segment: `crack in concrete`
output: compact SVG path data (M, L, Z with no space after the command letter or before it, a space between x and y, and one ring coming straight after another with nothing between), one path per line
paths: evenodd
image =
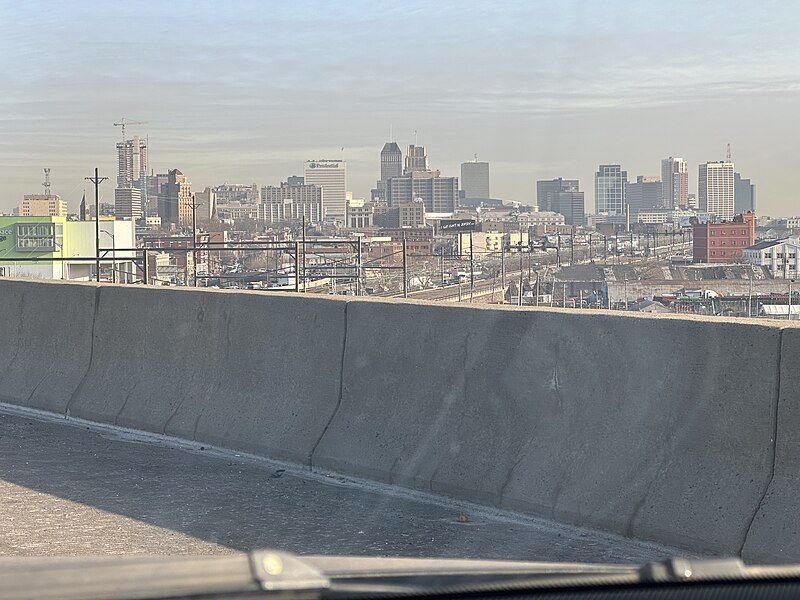
M764 501L773 481L775 472L777 442L778 424L778 417L781 394L781 381L782 377L781 366L783 355L782 349L784 328L779 329L778 350L777 371L777 380L773 419L773 427L771 445L771 453L769 475L758 502L750 518L745 530L741 544L738 551L738 556L742 556L743 551L748 539L755 520L762 507Z
M71 414L71 407L74 401L82 390L86 380L91 370L94 358L95 334L95 325L96 325L102 287L98 285L95 290L93 312L90 336L90 349L89 358L86 370L83 375L76 388L70 396L64 410L65 415L69 417Z
M343 397L344 373L344 369L346 352L348 328L348 309L351 302L345 302L344 311L344 325L342 349L340 364L340 373L339 390L336 405L325 425L321 433L308 454L307 463L309 468L314 469L313 461L314 455L318 447L336 416L341 406Z
M137 381L128 393L125 398L121 406L114 419L114 425L118 425L119 419L123 412L130 398L138 386L140 381Z

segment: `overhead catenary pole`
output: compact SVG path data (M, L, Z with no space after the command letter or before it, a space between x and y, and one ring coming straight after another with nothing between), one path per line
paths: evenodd
M520 274L519 279L518 302L518 306L522 306L523 284L523 275L524 273L523 264L522 243L520 238L519 248L519 266Z
M357 239L357 254L356 258L357 264L356 295L361 297L362 293L362 250L361 239L360 235ZM335 267L336 263L334 261L334 276L335 274Z
M408 277L407 254L407 245L405 232L403 232L402 243L402 255L403 277L403 297L406 298L408 297Z
M505 298L506 284L505 259L505 245L504 241L501 241L501 286L502 290L500 303L504 303Z
M295 293L300 291L299 266L300 248L300 244L297 240L294 243L294 261L295 283Z
M473 233L471 230L469 233L470 247L470 302L474 301L473 300L474 286L474 252Z
M85 180L87 180L94 184L95 190L95 217L96 249L96 281L100 282L100 238L99 219L100 215L99 206L99 184L109 178L105 177L100 178L98 168L96 167L94 171L94 177L86 177Z
M196 214L196 208L197 206L195 194L192 194L192 247L193 269L193 286L197 288L197 243L196 245L197 237Z
M307 293L306 261L306 224L305 213L303 213L302 218L302 271L303 291Z

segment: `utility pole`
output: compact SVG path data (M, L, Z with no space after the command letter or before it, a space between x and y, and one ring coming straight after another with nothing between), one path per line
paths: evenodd
M501 286L502 290L501 297L501 304L504 303L506 286L505 258L505 244L503 240L501 243Z
M589 263L593 265L592 248L592 234L591 231L588 235L588 239L589 245L588 253Z
M752 272L752 268L749 274L749 284L748 301L748 305L747 316L750 317L752 316L752 293L753 285Z
M789 279L789 292L788 301L787 320L791 320L792 297L792 284L794 281L794 279Z
M299 292L300 288L299 275L299 267L300 243L296 240L294 244L295 255L294 259L295 283L295 292Z
M196 242L197 238L196 221L196 208L198 205L196 202L196 197L194 193L192 195L192 247L193 269L193 286L197 288L197 247Z
M561 263L560 254L561 238L560 233L557 233L557 267L559 267L560 269Z
M360 235L357 239L357 269L356 292L357 297L362 295L362 250L361 239ZM334 261L334 282L335 280L335 268L336 264Z
M473 300L474 286L474 252L473 233L471 230L469 233L470 247L470 304Z
M407 258L407 244L405 232L404 231L402 239L402 254L403 276L403 297L406 298L408 297L408 281Z
M440 247L439 261L440 267L440 283L443 287L445 283L444 270L444 263L443 259L444 255L444 247Z
M519 282L518 306L522 306L523 284L523 269L522 246L521 239L520 237L519 252L519 267L520 271Z
M108 179L107 177L99 177L98 167L94 169L94 177L87 177L84 179L94 184L95 190L95 222L96 244L96 281L100 282L100 246L99 219L100 215L99 208L99 184Z
M302 219L302 270L303 290L304 294L307 290L306 265L306 224L305 215L303 212Z

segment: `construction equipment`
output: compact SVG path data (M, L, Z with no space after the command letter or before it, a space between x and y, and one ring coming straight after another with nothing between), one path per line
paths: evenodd
M116 122L112 125L121 127L122 137L122 141L124 145L126 138L126 126L131 125L141 125L146 124L148 122L131 120L124 117L118 122Z

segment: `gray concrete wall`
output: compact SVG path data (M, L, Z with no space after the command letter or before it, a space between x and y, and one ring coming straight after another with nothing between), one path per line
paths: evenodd
M377 480L703 552L738 554L760 560L800 560L800 529L782 524L796 511L797 402L800 328L779 324L549 309L485 308L357 299L347 301L313 296L0 280L0 335L5 347L0 359L0 401L192 439L358 477Z

